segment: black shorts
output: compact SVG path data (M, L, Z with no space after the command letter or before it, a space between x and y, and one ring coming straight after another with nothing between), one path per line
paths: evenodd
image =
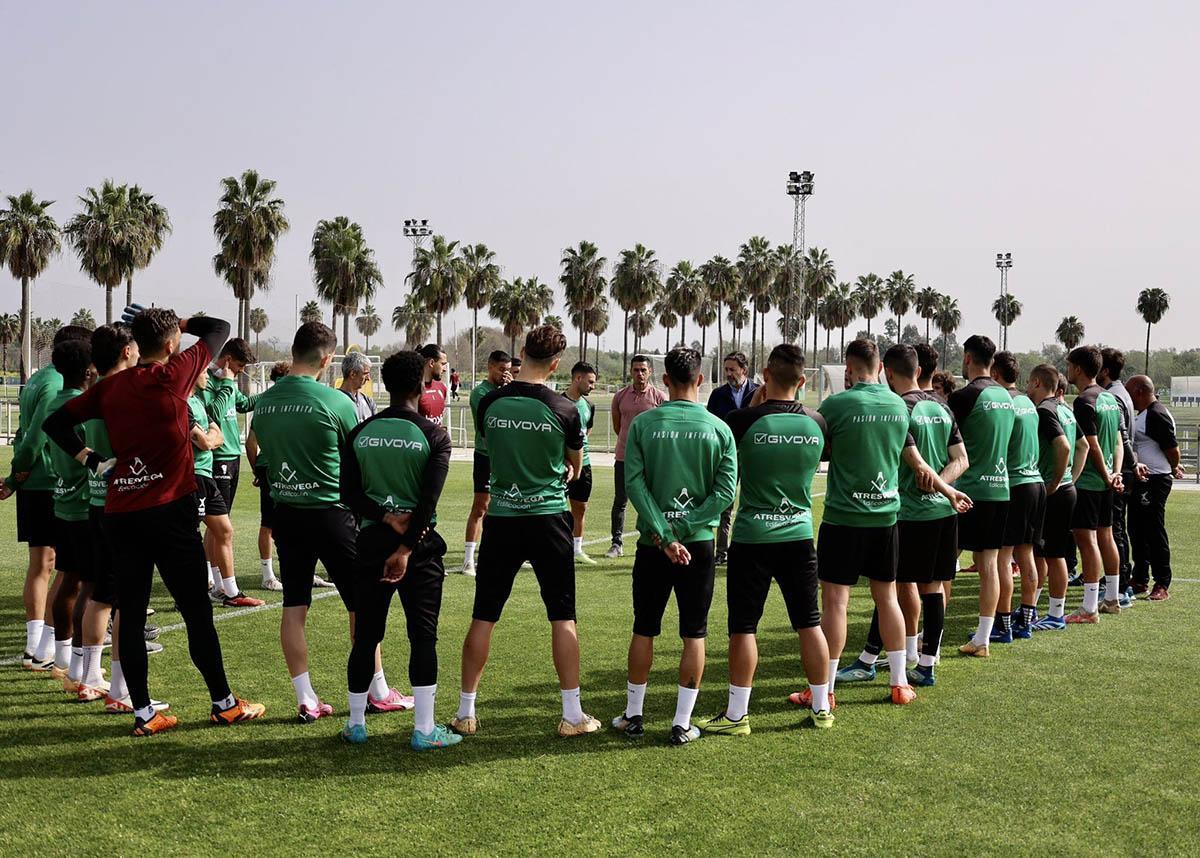
M91 581L93 564L90 529L87 520L69 521L55 517L55 569L61 573L77 575L82 581Z
M29 490L19 489L16 493L17 533L17 541L27 543L30 548L41 547L54 547L56 542L56 531L52 492L48 490Z
M976 501L970 511L959 516L958 529L959 547L964 550L974 551L997 550L1003 546L1009 506L1009 501Z
M813 539L770 543L731 543L728 553L727 590L729 634L755 634L761 619L772 579L778 582L793 629L798 630L820 626L818 599L817 558Z
M817 545L818 557L818 576L820 581L849 586L855 585L861 575L877 581L895 581L898 561L898 531L895 525L883 527L856 527L823 522L819 529Z
M939 519L919 521L905 520L898 522L899 555L896 580L905 583L930 583L934 581L953 581L958 570L958 515L950 515Z
M272 536L277 549L280 579L283 586L283 607L311 606L313 582L318 560L322 563L348 610L353 611L353 572L356 555L357 526L350 511L342 507L303 508L277 503Z
M1054 494L1047 497L1043 526L1040 541L1034 545L1035 556L1045 558L1065 558L1074 554L1076 548L1071 528L1073 515L1077 501L1077 494L1074 485L1069 484L1058 488Z
M1077 489L1077 500L1071 523L1073 529L1095 530L1112 527L1113 521L1113 494L1111 490L1096 491Z
M90 546L92 554L92 578L93 590L90 598L94 601L116 607L115 570L116 566L114 560L112 546L105 523L105 516L103 508L95 505L89 507L89 516Z
M214 458L213 467L213 477L219 489L224 500L227 512L232 511L239 481L241 458Z
M398 548L400 537L389 526L376 524L361 530L357 537L357 556L354 567L354 600L359 614L389 603L393 592L399 595L406 617L409 640L437 640L437 635L445 573L443 560L447 547L441 535L431 528L411 553L404 577L396 584L381 583L385 561Z
M473 456L473 468L472 472L473 482L473 490L475 494L489 494L490 468L490 459L488 455L476 451Z
M663 551L653 546L637 545L632 574L633 607L634 613L633 634L647 637L657 637L661 632L661 622L672 592L675 593L679 617L679 633L681 638L706 638L708 616L713 595L715 572L715 551L713 539L684 544L691 555L691 562L685 566L673 564Z
M229 509L217 482L211 477L204 475L196 474L197 489L194 494L198 517L202 519L207 516L217 516L228 515Z
M592 470L590 464L583 466L578 478L568 483L566 488L566 492L569 500L583 503L587 503L590 497L593 482L592 475Z
M510 517L485 516L482 528L482 545L477 563L476 586L472 617L477 620L494 623L499 621L503 609L511 593L517 573L524 562L530 563L536 576L549 621L575 621L575 572L571 515L564 513Z
M1024 484L1011 488L1003 542L1005 547L1025 545L1037 545L1041 540L1041 535L1045 513L1046 498L1045 483L1040 482Z
M269 529L273 528L275 505L271 492L268 473L266 469L256 470L256 474L259 484L260 527Z

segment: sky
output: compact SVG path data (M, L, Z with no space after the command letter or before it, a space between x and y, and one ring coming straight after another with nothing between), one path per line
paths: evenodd
M1153 334L1156 346L1195 347L1200 294L1193 285L1200 170L1194 84L1200 77L1200 3L1100 2L916 3L507 2L369 3L362 2L38 3L3 0L5 108L0 134L0 195L32 188L61 223L78 210L77 195L106 179L139 184L168 208L175 231L134 288L145 301L236 318L236 301L212 271L212 224L221 178L253 168L276 181L292 226L279 245L271 290L254 300L272 319L264 336L290 340L297 306L314 297L307 251L317 221L344 214L361 224L382 268L386 285L374 303L385 320L404 297L412 248L401 232L405 217L427 218L439 233L494 249L505 274L556 282L561 250L586 238L611 260L638 241L653 248L664 263L729 256L752 234L789 243L793 212L784 187L789 170L813 170L816 189L807 206L807 244L829 250L841 280L900 269L960 300L966 333L996 331L989 307L998 293L997 250L1014 254L1008 285L1025 310L1010 332L1010 346L1021 351L1048 342L1063 315L1080 316L1090 341L1139 348L1146 332L1133 306L1140 288L1162 287L1172 295L1172 309ZM65 250L34 287L34 315L66 319L81 306L103 318L103 294ZM19 308L19 284L0 274L0 312ZM470 325L463 309L446 319L447 334ZM603 337L604 346L620 349L619 321Z

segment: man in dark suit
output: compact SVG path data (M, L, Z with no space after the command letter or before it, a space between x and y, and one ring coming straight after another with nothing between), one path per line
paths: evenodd
M724 419L732 411L740 408L749 407L755 392L759 386L748 375L747 357L741 352L733 352L725 356L724 367L726 383L713 389L707 403L707 410L719 418ZM731 527L732 505L722 513L717 535L715 560L718 565L725 565Z

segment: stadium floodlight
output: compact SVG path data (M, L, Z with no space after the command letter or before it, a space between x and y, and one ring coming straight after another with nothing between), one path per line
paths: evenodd
M1000 294L1001 306L1003 307L1008 295L1007 282L1008 271L1012 266L1012 252L997 252L995 265L1000 273ZM1003 349L1007 349L1007 313L1001 312L999 322L999 340Z
M805 205L807 197L813 193L813 173L809 171L789 171L785 192L794 199L793 224L793 238L791 260L794 265L797 255L805 254ZM789 295L786 300L784 311L788 315L794 306L798 306L797 296ZM793 275L790 281L794 284L800 279ZM785 335L789 333L789 326L785 320Z

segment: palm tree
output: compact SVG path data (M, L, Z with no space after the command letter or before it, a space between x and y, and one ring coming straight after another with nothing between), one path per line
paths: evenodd
M301 324L307 324L321 321L322 313L318 302L314 300L309 300L300 310L299 317Z
M587 241L581 241L577 248L568 248L563 251L560 261L561 270L559 280L563 288L568 313L584 322L588 320L590 312L604 296L608 284L603 272L608 260L600 255L596 245ZM579 353L581 361L586 354L588 329L585 324L578 328L579 336Z
M716 320L718 331L718 352L722 351L724 347L722 324L722 308L736 300L739 286L739 278L738 269L726 258L720 255L714 255L709 261L700 266L699 271L707 294L715 304Z
M1007 349L1007 334L1009 326L1020 316L1023 308L1021 302L1009 293L994 300L992 307L993 314L1002 327L1002 349Z
M930 331L931 321L936 314L941 295L937 290L930 286L926 286L919 290L914 297L914 305L920 317L926 321L926 343L930 343Z
M1077 317L1072 315L1063 318L1056 330L1056 338L1068 352L1076 347L1085 337L1085 328L1083 324Z
M19 340L21 335L21 327L20 318L17 314L5 313L0 315L0 360L2 360L2 372L7 376L8 368L8 349L12 343Z
M689 261L683 260L671 269L667 279L663 298L679 319L681 327L680 341L686 346L686 321L696 310L702 299L702 281L694 265Z
M501 285L494 294L488 312L501 323L505 334L510 337L510 353L515 353L516 338L530 328L537 326L553 306L553 291L534 276L524 280L518 277Z
M362 311L355 320L356 328L365 337L364 352L369 352L369 345L370 337L375 335L381 327L382 321L373 305L369 303L364 306Z
M251 309L249 315L249 326L255 335L255 351L257 352L259 348L259 340L261 332L265 330L269 323L269 319L266 312L262 307Z
M622 366L622 379L628 381L628 363L629 359L628 332L632 329L635 334L635 351L640 341L638 331L645 329L644 316L635 327L630 324L631 313L644 311L655 301L661 288L662 264L655 256L655 252L638 242L633 249L622 250L618 261L614 267L610 288L611 295L625 315Z
M867 335L871 334L871 322L878 314L885 304L887 296L883 282L877 274L871 273L857 277L855 288L855 301L858 312L867 322Z
M428 312L423 303L415 293L410 293L402 304L394 308L392 319L394 330L404 332L406 348L414 349L424 342L434 324L434 319L432 314Z
M740 350L740 332L751 319L749 308L744 302L735 302L728 305L728 319L734 332L733 345L735 351Z
M463 269L464 299L467 306L472 312L472 356L471 377L473 385L476 377L476 365L478 345L478 311L488 307L492 295L501 282L501 269L495 262L495 253L481 243L465 245L459 250Z
M775 302L781 313L777 326L786 342L796 342L800 327L800 316L804 306L803 287L807 263L803 255L794 252L791 244L777 246L775 250L775 277L773 288Z
M238 301L238 336L248 340L250 331L248 321L251 300L256 290L268 288L277 242L290 226L284 212L284 200L275 196L276 182L262 177L254 170L246 170L239 179L231 176L221 180L222 194L213 221L214 234L221 248L213 258L214 270L231 286Z
M356 314L360 302L369 302L383 283L381 272L374 258L374 252L366 243L360 226L342 215L332 220L320 221L313 233L310 260L313 265L313 277L318 296L332 305L334 322L341 313L343 330L343 355L349 349L349 319Z
M888 308L896 315L897 329L897 335L896 342L900 341L903 331L902 317L909 311L915 298L915 287L913 275L906 275L901 269L890 274L885 284Z
M555 328L560 331L564 330L565 328L562 317L556 314L546 315L543 320L542 318L541 324Z
M435 234L430 247L418 247L414 254L413 269L407 278L414 292L420 296L429 311L436 315L436 335L438 343L442 342L442 323L443 315L453 309L462 299L465 285L465 271L462 259L456 254L459 241L449 241L443 236Z
M607 297L602 296L599 302L587 314L585 319L587 332L595 337L595 352L596 356L594 365L599 372L600 364L600 337L607 329L610 323L609 304Z
M757 364L758 318L765 300L769 309L769 292L774 281L776 261L769 241L760 235L751 238L739 248L738 267L740 277L750 300L752 339L751 343L750 372L754 374Z
M826 321L833 327L840 328L840 337L839 360L844 359L845 339L845 328L856 318L857 310L855 293L849 283L843 282L836 285L827 295L823 303L826 305Z
M638 309L629 314L629 329L634 332L634 353L640 352L642 339L650 334L655 328L657 321L655 314L651 309Z
M679 321L678 315L673 308L667 295L663 295L656 301L652 311L658 322L665 329L664 354L671 350L671 332Z
M702 330L701 345L701 356L707 360L707 328L720 318L721 303L713 299L703 282L698 290L700 299L692 315L693 320Z
M106 291L106 323L111 325L113 318L113 291L132 276L136 254L135 249L142 239L142 224L129 205L127 187L105 179L99 190L89 187L79 199L84 210L69 219L63 227L63 234L79 258L81 270Z
M941 366L945 370L945 349L949 338L961 324L962 319L957 300L947 295L943 295L940 300L937 313L934 320L937 327L942 336L942 343Z
M69 324L86 328L90 330L95 330L96 324L94 317L90 309L80 308L72 317Z
M156 254L162 247L167 236L173 231L166 208L154 201L153 195L147 194L137 185L131 185L128 190L128 203L135 220L141 225L140 236L134 247L133 269L138 270L145 269ZM133 304L133 277L130 271L126 281L127 291L126 306Z
M20 380L23 385L29 377L32 358L31 284L45 269L51 258L61 252L61 234L58 225L47 212L53 201L37 199L30 189L18 196L7 196L7 209L0 210L0 264L6 264L13 277L21 280L21 365Z
M814 330L813 351L813 363L816 364L818 310L825 295L834 284L837 276L833 261L825 249L810 248L806 257L805 286L806 303L813 311Z
M1147 324L1145 369L1145 374L1149 376L1150 344L1151 325L1159 323L1169 309L1170 301L1170 296L1165 290L1156 287L1144 289L1139 293L1136 306L1137 311Z

